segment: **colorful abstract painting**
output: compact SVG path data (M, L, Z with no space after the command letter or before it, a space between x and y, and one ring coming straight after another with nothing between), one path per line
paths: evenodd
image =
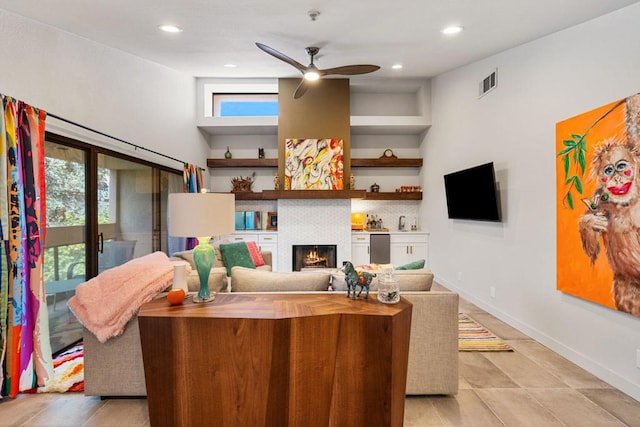
M339 139L285 139L285 189L298 190L344 190L343 144L343 140Z
M611 103L556 124L557 290L640 317L640 187L640 93Z

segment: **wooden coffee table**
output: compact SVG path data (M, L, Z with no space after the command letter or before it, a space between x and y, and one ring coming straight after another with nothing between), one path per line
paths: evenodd
M367 299L350 300L343 292L291 294L268 293L256 294L218 294L214 302L194 305L189 301L173 308L162 298L144 304L138 314L151 425L183 426L198 425L225 426L305 426L402 426L403 418L412 304L402 297L399 304L387 305L377 302L375 292Z

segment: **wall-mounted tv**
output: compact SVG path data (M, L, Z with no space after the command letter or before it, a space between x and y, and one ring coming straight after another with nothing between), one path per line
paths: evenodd
M448 214L449 219L458 219L501 222L501 212L497 193L494 166L491 162L444 175L444 180Z

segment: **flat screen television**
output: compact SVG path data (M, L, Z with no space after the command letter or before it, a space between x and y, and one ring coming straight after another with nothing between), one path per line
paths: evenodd
M448 214L449 219L457 219L500 222L502 217L497 193L494 166L491 162L444 175L444 180Z

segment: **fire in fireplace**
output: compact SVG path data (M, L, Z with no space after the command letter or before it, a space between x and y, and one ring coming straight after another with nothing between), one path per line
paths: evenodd
M337 245L293 245L292 256L292 261L293 271L299 271L305 268L336 268L336 251Z

